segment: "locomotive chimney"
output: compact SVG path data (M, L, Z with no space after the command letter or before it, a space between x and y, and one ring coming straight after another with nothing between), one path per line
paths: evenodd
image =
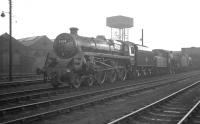
M71 27L70 30L70 34L74 35L78 35L77 32L78 32L78 28L74 27Z

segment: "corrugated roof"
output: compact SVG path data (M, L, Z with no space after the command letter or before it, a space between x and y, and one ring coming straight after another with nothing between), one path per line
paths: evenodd
M19 39L18 39L22 44L26 46L30 46L39 40L40 38L45 37L47 36L45 35L41 36L38 36L30 37Z
M5 34L0 35L0 45L1 43L0 48L3 49L8 49L8 46L6 46L10 43L8 42L10 39L10 35L7 33L3 33ZM29 51L28 47L27 47L22 44L17 40L13 37L12 38L12 42L13 50L16 49L18 49L19 51L23 51L26 52L24 51Z
M52 50L53 48L53 42L45 35L41 36L29 37L26 38L20 39L18 40L25 46L27 46L31 48L31 49L38 50Z
M10 36L7 32L1 35L0 36L1 37L5 38L5 39L9 40ZM13 37L12 36L12 38L13 38Z

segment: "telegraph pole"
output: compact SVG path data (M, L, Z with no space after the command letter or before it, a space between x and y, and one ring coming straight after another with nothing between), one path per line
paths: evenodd
M12 0L9 0L9 32L10 36L9 41L9 81L12 81Z
M144 38L143 40L143 28L142 30L142 35L141 39L142 43L142 47L144 45L143 42Z
M9 81L12 81L12 0L9 0L9 41L8 46L9 60ZM2 11L1 16L1 17L5 17L5 15L4 11Z

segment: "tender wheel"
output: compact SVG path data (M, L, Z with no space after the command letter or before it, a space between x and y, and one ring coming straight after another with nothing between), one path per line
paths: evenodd
M136 71L136 75L138 79L140 76L140 72L138 71Z
M128 79L132 80L136 78L137 78L137 74L135 70L129 72L127 72L127 76L126 79Z
M143 70L143 77L147 77L147 73L146 70Z
M169 72L170 74L174 74L174 70L172 69L170 69Z
M148 70L148 75L151 76L152 76L152 74L151 70Z
M96 72L95 75L95 79L97 83L101 85L102 84L105 82L106 78L106 72L104 71L98 71L100 72Z
M79 88L81 86L82 82L81 76L77 75L79 74L74 74L71 80L71 83L74 88Z
M115 70L112 70L108 72L109 74L107 76L108 82L113 83L115 82L117 78L117 74Z
M122 81L126 80L127 76L127 72L126 69L122 68L124 69L119 69L118 72L118 78L121 82Z

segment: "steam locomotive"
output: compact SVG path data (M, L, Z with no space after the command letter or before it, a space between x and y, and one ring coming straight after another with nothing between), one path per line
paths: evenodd
M151 50L147 47L132 43L133 42L107 39L103 36L98 36L94 38L79 36L77 32L79 28L70 28L70 33L63 33L57 36L54 42L53 49L54 47L54 54L48 54L46 60L43 70L44 74L44 79L50 81L55 88L61 84L67 84L76 88L78 88L82 85L86 85L91 86L95 83L101 85L106 82L113 83L117 80L122 81L128 79L132 79L138 77L143 77L161 74L171 73L175 73L177 69L177 61L172 52L167 51L160 49ZM190 59L186 58L186 63L188 67L189 64L189 60ZM178 67L181 68L181 66Z

